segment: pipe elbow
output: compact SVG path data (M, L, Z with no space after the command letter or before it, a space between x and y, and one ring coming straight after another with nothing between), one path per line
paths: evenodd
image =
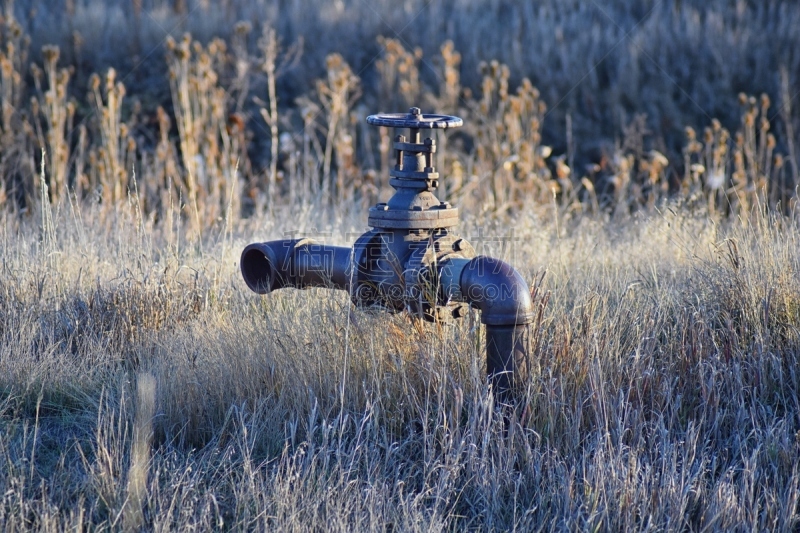
M529 324L533 319L533 309L530 292L527 284L517 270L507 263L489 256L478 256L464 265L460 277L460 290L464 300L481 311L481 321L488 325L508 326Z

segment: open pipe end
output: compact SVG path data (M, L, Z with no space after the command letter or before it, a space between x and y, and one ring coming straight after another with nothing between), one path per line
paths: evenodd
M276 272L275 264L276 260L273 251L264 243L254 243L249 245L243 250L240 262L240 266L243 278L249 288L259 294L265 294L270 292L274 287Z

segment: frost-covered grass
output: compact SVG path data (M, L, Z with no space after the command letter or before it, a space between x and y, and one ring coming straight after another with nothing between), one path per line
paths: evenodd
M277 217L235 222L230 233L211 229L200 238L186 238L179 224L141 222L133 204L110 217L96 208L51 213L49 226L5 214L0 232L0 495L0 520L5 530L143 527L149 529L392 530L792 530L798 524L800 250L796 223L770 218L721 226L705 218L669 211L613 224L586 217L579 224L556 226L531 214L518 217L513 252L506 255L531 283L542 316L531 326L535 366L523 398L513 413L496 410L487 391L477 316L443 328L351 308L346 295L324 290L286 290L261 297L247 290L237 270L238 252L250 240L276 238L311 219ZM506 234L488 217L472 216L462 223L461 233L488 252ZM363 222L356 211L321 227L327 241L341 243Z

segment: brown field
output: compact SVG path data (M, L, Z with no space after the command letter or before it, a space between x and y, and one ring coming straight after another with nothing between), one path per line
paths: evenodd
M779 1L527 2L476 0L308 2L180 1L19 1L5 4L0 29L0 523L5 531L117 530L422 531L442 530L715 531L793 531L800 527L800 219L797 212L800 51L800 6ZM477 313L442 326L355 308L345 294L322 289L255 295L242 282L237 260L246 243L300 233L345 246L366 227L366 208L388 194L389 132L366 126L364 117L376 111L402 111L412 105L465 118L465 128L440 135L441 196L462 208L461 233L481 252L512 262L529 282L539 316L530 327L534 368L513 412L496 409L485 379L482 330Z

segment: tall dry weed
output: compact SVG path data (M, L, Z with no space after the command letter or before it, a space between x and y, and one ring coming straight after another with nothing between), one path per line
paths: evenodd
M52 203L58 203L66 197L72 185L69 174L70 144L69 139L75 111L75 103L68 100L68 85L71 74L69 68L58 68L60 50L58 46L46 46L41 49L44 62L43 69L35 65L31 69L38 96L31 99L31 108L36 134L48 177L49 198ZM44 124L40 121L44 117ZM47 84L42 83L46 80Z
M35 194L30 181L23 176L33 174L31 150L32 128L21 112L23 99L26 95L26 86L23 74L27 64L30 39L12 15L3 18L0 28L0 142L4 148L0 157L0 175L6 176L0 184L0 208L8 208L21 200L29 205L33 202Z
M100 147L90 152L89 157L94 163L91 167L96 170L91 183L85 184L85 188L91 190L99 190L104 204L114 206L125 199L130 187L129 182L131 174L135 171L136 161L136 143L129 130L129 126L122 121L122 105L126 90L124 85L116 80L116 71L109 68L102 82L99 76L95 75L90 78L90 97L94 104L97 115L100 133Z
M231 135L228 126L228 103L226 90L218 86L219 74L225 61L226 44L217 38L205 48L186 34L178 43L171 39L167 41L170 84L180 141L180 153L183 170L182 183L185 188L188 208L192 212L196 231L202 229L208 221L221 220L229 212L238 213L239 198L238 191L237 161L244 147L240 146L240 135Z

